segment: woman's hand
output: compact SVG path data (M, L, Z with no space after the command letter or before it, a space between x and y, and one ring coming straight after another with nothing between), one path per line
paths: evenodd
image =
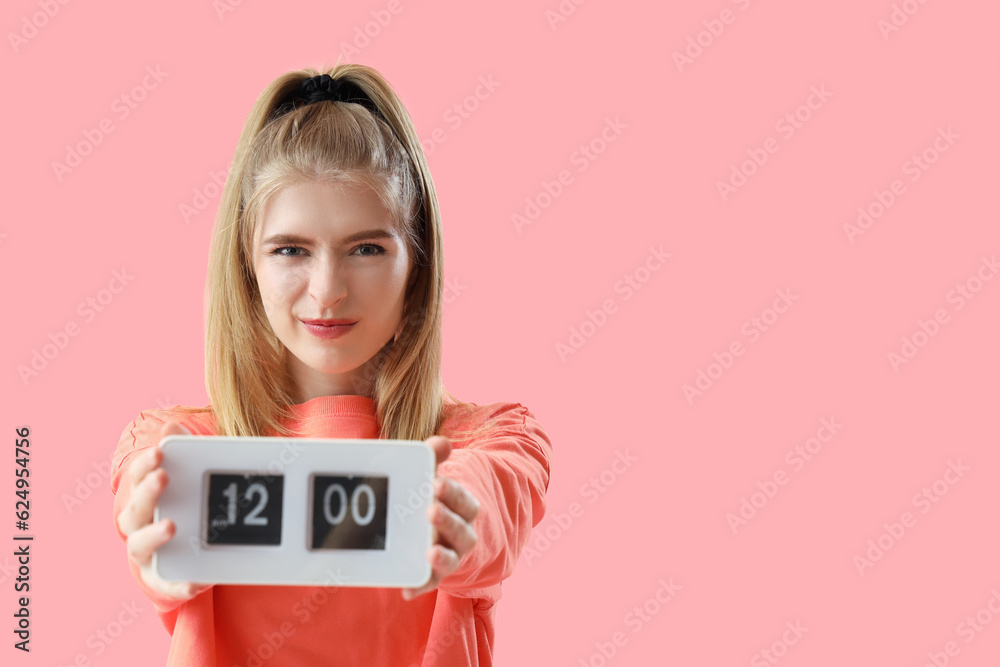
M129 472L132 484L132 491L128 502L116 518L118 528L126 536L128 559L137 565L143 582L149 587L164 597L171 598L176 602L172 608L195 596L211 586L184 582L168 582L159 577L152 569L152 557L155 551L174 536L176 527L171 519L161 519L157 524L152 523L155 508L168 482L167 472L160 467L162 460L162 451L159 446L149 449L138 455L131 465ZM192 435L187 429L176 423L167 423L161 433L161 439L169 435Z
M434 501L427 510L433 529L433 544L427 554L432 570L431 578L425 585L417 589L409 588L401 590L404 599L409 600L437 588L442 579L456 570L462 557L476 546L478 538L471 524L479 510L479 501L456 481L436 474L434 484ZM450 439L443 436L433 436L426 441L434 450L436 455L436 465L440 465L451 453Z

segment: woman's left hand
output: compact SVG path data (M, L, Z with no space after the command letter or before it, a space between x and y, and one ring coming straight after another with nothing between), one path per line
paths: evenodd
M410 600L437 587L443 578L454 572L458 567L462 557L476 546L478 539L472 524L479 510L479 501L455 480L436 474L434 484L434 501L427 510L433 529L433 543L427 554L432 570L431 579L421 588L407 588L402 590L403 599ZM443 436L433 436L426 441L434 450L436 455L436 465L440 465L451 453L450 439Z

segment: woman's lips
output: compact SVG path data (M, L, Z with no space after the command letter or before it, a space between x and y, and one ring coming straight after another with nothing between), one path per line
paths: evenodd
M356 322L339 324L322 324L320 320L300 320L308 331L319 338L332 339L340 337L350 331Z

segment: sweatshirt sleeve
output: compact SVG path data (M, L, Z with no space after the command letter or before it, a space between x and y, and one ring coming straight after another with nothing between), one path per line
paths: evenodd
M480 510L473 523L478 539L476 547L464 556L457 570L442 580L438 588L454 596L484 598L495 601L500 597L499 583L513 573L517 559L528 541L531 529L541 521L545 511L545 495L549 482L552 445L547 435L527 408L519 404L513 404L494 416L496 421L486 436L473 440L463 447L453 450L449 458L438 466L438 473L455 480L479 500Z
M117 517L127 504L132 491L132 484L129 472L130 466L137 456L147 449L158 446L161 438L160 434L167 421L177 421L196 434L192 425L177 416L170 416L167 411L155 409L142 411L124 430L112 458L111 490L114 495L112 522L119 537L124 543L127 539L118 526ZM176 599L164 596L150 588L143 582L139 567L126 557L132 575L142 592L152 603L168 631L172 632L177 616L179 604Z

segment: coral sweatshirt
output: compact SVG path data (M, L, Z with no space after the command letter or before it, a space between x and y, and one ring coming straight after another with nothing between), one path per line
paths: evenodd
M446 404L442 434L476 426L492 417L499 418L486 435L467 442L452 440L452 455L438 467L438 473L458 481L480 501L480 511L473 523L479 544L463 558L458 569L442 581L437 590L410 601L402 600L400 589L326 586L259 586L215 585L177 607L143 584L137 567L129 563L134 578L172 637L167 665L232 667L358 665L398 667L492 665L496 604L501 596L501 581L511 575L532 528L543 518L552 452L551 442L528 409L517 403L495 403L478 407L474 417L459 420L451 404ZM113 456L111 484L115 518L126 505L132 490L128 467L140 451L157 445L165 422L178 421L195 435L218 435L211 412L189 414L164 408L142 411L125 429ZM379 438L374 400L358 395L322 396L292 407L295 427L304 426L308 438ZM160 664L155 656L145 656L143 664Z

